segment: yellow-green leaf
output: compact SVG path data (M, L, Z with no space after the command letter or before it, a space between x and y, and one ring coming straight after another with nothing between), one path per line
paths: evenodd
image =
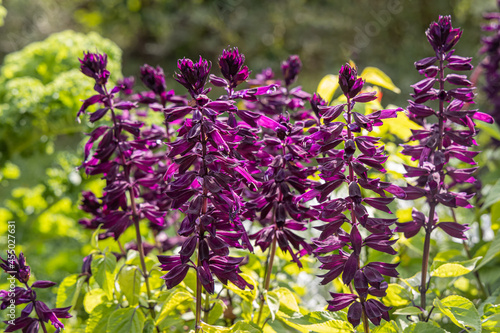
M479 314L473 303L469 300L463 297L456 295L452 295L440 300L437 297L434 301L433 305L439 309L443 314L449 317L454 324L464 329L468 329L471 328L478 332L482 331L481 330L481 322Z
M363 71L360 76L368 83L376 85L390 90L394 92L399 94L401 92L399 88L395 86L391 79L384 72L377 68L373 67L366 67Z
M165 302L157 320L156 321L156 326L161 325L164 320L168 317L173 310L177 308L177 306L184 302L188 300L193 300L192 295L184 291L178 291L169 295L169 296Z
M478 257L473 259L465 261L459 261L453 262L441 261L435 260L431 267L431 276L438 277L455 277L464 275L474 270L476 263L483 257Z
M412 307L407 307L396 310L393 314L398 315L406 315L404 316L413 315L417 315L422 313L422 310L416 307L410 306Z
M57 296L56 307L60 308L61 307L74 306L80 293L81 288L86 277L84 276L79 277L79 274L74 274L65 278L60 284L57 292Z
M85 296L83 302L85 310L87 313L91 314L95 308L106 300L106 294L102 289L98 288L99 289L94 289L89 291Z
M441 328L436 326L429 322L418 322L410 325L404 329L403 333L447 333L447 331Z
M391 283L388 287L387 294L383 299L384 304L397 307L404 306L410 303L411 296L405 288L400 285Z
M339 76L330 74L323 77L323 78L320 82L317 89L317 93L325 100L329 103L331 101L335 92L338 88L339 86L338 81L338 77Z
M403 112L398 112L396 118L390 118L384 119L383 123L384 124L377 129L376 133L391 133L399 138L404 141L408 140L412 134L411 129L422 129L422 126L419 125L410 120L407 115Z

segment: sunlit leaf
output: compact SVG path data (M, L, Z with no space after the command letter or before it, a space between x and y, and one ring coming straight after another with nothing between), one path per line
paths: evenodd
M434 305L445 315L450 318L453 323L458 326L464 329L468 329L471 328L478 332L482 331L481 330L481 322L479 314L473 303L469 300L463 297L456 295L452 295L440 300L437 297L434 301Z
M123 308L115 311L110 315L108 322L106 333L142 333L144 326L145 318L140 309L134 308Z
M452 262L442 261L435 260L431 267L431 271L430 275L436 277L456 277L464 275L474 270L476 263L483 257L478 257L469 260Z
M74 306L79 296L82 285L86 278L85 276L81 276L80 278L78 274L72 274L74 275L67 276L59 285L57 292L57 296L56 307L61 307Z
M399 88L395 86L391 79L384 72L377 68L373 67L365 67L360 76L368 83L376 85L390 90L394 92L399 94L401 92Z
M330 74L323 77L323 78L320 82L317 88L317 92L322 98L328 102L330 102L332 99L335 92L338 88L339 86L338 81L338 77L339 76Z
M170 315L173 310L174 310L182 303L189 300L193 301L193 296L187 292L183 291L177 291L169 295L169 296L165 302L159 315L156 321L156 325L161 326L163 321Z
M391 283L388 287L387 291L387 295L383 298L383 302L388 306L394 306L398 307L400 306L404 306L410 303L411 297L410 293L406 289L400 285Z
M116 305L108 304L101 304L96 307L93 310L90 314L85 331L85 333L105 333L107 329L107 326L110 315L116 310Z
M403 333L446 333L447 331L443 329L428 322L417 322L419 323L414 323L410 325L404 329Z

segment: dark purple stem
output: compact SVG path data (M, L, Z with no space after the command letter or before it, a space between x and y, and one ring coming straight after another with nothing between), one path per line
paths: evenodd
M133 191L129 186L128 191L130 199L130 203L132 210L132 219L134 223L136 234L136 238L138 250L140 257L142 273L145 280L146 287L147 291L148 301L151 300L151 291L149 283L148 273L146 265L141 233L140 234L139 216L136 205L135 198ZM114 110L113 101L110 95L109 95L106 87L104 87L105 94L108 96L109 105L112 116L114 127L114 135L116 140L120 142L120 139L117 130L117 125L116 116ZM128 184L132 184L130 177L130 171L126 163L125 157L120 144L118 144L120 155L124 169L125 179ZM155 319L156 315L154 309L154 305L148 303L148 306L153 319Z

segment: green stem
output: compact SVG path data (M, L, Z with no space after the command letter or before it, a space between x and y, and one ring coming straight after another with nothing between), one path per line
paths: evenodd
M266 273L265 277L264 290L266 294L269 289L270 282L272 271L274 259L276 251L277 238L275 233L269 254L267 267L266 268ZM259 313L257 319L257 325L260 322L264 305L264 291L261 296L260 302Z
M204 320L207 324L208 323L210 310L210 295L206 290L205 292L205 306L203 310L204 312Z

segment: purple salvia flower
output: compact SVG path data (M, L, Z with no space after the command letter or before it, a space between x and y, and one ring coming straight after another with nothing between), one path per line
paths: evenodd
M208 93L209 90L204 88L210 73L211 63L204 59L200 55L198 62L194 62L190 59L183 58L178 61L178 67L179 73L175 73L174 79L185 87L189 92L194 99L199 95Z
M298 55L290 55L287 60L283 61L281 65L281 70L285 81L285 85L288 87L289 86L296 81L297 78L302 68L302 63Z
M163 95L166 91L166 87L165 76L162 68L158 66L155 68L145 63L140 69L141 73L141 80L145 86L158 95Z
M435 210L438 204L453 208L460 207L471 208L469 201L474 195L470 193L452 192L451 188L459 184L476 181L472 174L477 168L458 169L450 162L452 158L474 165L473 157L478 153L469 151L469 147L476 145L474 138L476 132L474 119L492 123L493 119L489 116L476 110L467 110L468 104L472 104L475 94L467 75L451 73L445 74L445 70L463 71L472 69L471 59L455 55L453 48L462 36L462 31L452 27L450 16L440 16L438 22L433 22L425 33L436 55L415 62L416 70L427 77L411 87L415 88L408 109L409 117L424 127L420 130L414 130L409 140L415 142L410 145L403 145L402 153L411 157L413 161L419 161L417 166L405 166L407 172L405 176L416 180L414 184L402 189L405 193L404 199L411 200L425 196L429 205L428 217L414 208L412 215L413 221L398 224L396 230L404 233L406 237L414 237L422 228L425 232L424 257L422 262L421 295L421 308L426 308L426 295L428 283L427 273L429 262L430 233L436 228L440 228L453 238L466 239L465 231L469 229L467 224L462 225L456 221L450 222L440 222ZM425 104L428 101L437 101L439 106L436 110ZM427 120L437 117L437 123L432 123ZM446 90L446 84L451 84L450 90Z
M79 60L81 64L81 70L83 74L92 78L96 81L96 85L100 85L101 86L106 84L109 77L111 73L106 69L107 63L107 55L87 52L86 54L84 51L84 58Z
M4 332L13 332L19 330L26 332L32 332L34 333L39 331L40 325L46 332L45 323L50 323L55 327L56 332L60 332L64 327L63 323L58 319L63 318L70 318L71 316L68 311L72 307L50 309L44 302L37 300L37 293L31 288L38 288L40 289L49 288L57 284L53 282L39 280L29 285L30 273L30 268L26 265L26 261L23 253L20 253L18 258L14 253L7 252L7 261L0 257L1 262L0 267L8 274L10 274L21 282L26 287L15 287L14 292L0 290L0 310L4 310L11 305L27 304L21 312L20 316L11 321L4 321L8 325ZM29 317L34 309L36 317Z
M211 75L211 81L214 85L219 86L218 82L223 82L223 86L233 90L237 85L238 85L246 81L250 73L247 66L244 66L245 56L239 52L238 48L237 47L226 50L223 50L223 54L219 57L218 62L219 67L223 76L226 80L224 81L219 81L223 79L218 78Z
M323 120L324 125L316 126L309 137L318 147L316 152L324 157L317 157L320 175L324 182L301 196L299 200L309 200L316 197L320 205L313 206L319 211L319 219L327 223L315 228L321 231L320 237L314 240L314 252L322 264L320 268L328 271L321 276L325 285L341 275L343 283L352 287L356 294L342 294L332 293L333 300L329 301L329 310L335 311L349 306L348 321L356 327L363 320L366 326L369 321L379 326L381 317L389 321L388 312L389 308L382 305L379 301L368 299L368 296L381 297L385 296L388 285L383 276L397 276L395 266L385 270L387 264L379 263L382 270L370 263L361 264L361 249L366 247L393 255L397 253L392 247L395 242L391 227L397 219L371 218L365 205L387 213L391 213L387 206L394 199L386 197L385 191L403 197L404 191L395 185L375 179L369 178L368 169L373 168L385 173L383 164L387 159L383 146L377 146L378 139L368 136L354 135L364 129L370 131L376 126L382 125L382 120L396 116L403 109L381 110L366 115L353 111L354 103L366 103L377 98L374 93L361 92L365 83L357 75L357 70L347 64L339 71L339 84L347 99L347 103L334 106L325 106L315 101L311 103ZM344 184L348 187L348 197L329 199L332 192ZM377 193L382 197L368 198L363 196L361 188ZM342 225L347 222L351 225L349 234L343 230ZM335 121L343 113L346 123ZM350 217L343 214L346 210L350 212ZM343 149L336 148L343 143ZM336 250L339 254L330 254ZM363 236L367 231L369 236Z

